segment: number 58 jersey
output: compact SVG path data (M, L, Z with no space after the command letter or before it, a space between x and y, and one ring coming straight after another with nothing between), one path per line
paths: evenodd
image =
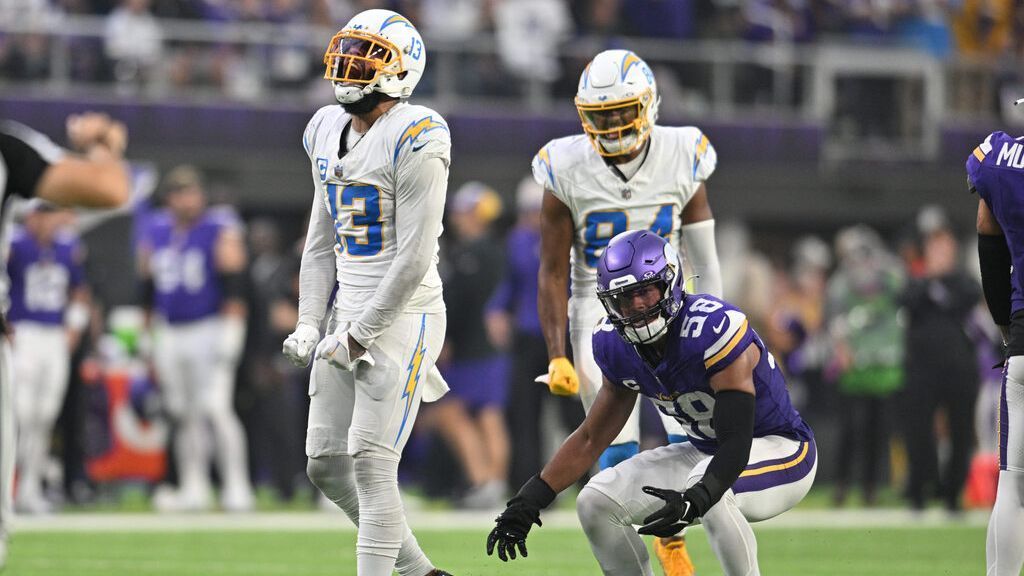
M655 125L652 130L646 157L635 174L626 181L618 169L608 164L596 152L587 136L581 134L552 140L533 158L532 167L534 178L570 209L576 233L571 254L573 297L596 298L596 264L603 250L615 235L628 230L649 229L672 242L683 254L680 231L682 210L705 180L711 176L717 164L717 154L705 135L697 127L668 127Z
M396 202L417 202L416 195L429 192L412 188L420 166L429 158L440 158L447 168L450 162L450 138L447 124L438 113L426 107L400 102L380 116L365 134L350 148L343 143L351 118L340 105L325 106L316 112L308 124L303 136L303 145L310 159L317 195L322 200L333 223L338 287L335 309L337 319L345 321L356 320L387 273L397 254L399 236L410 229L396 220ZM440 277L437 270L437 237L423 240L434 243L433 262L405 308L405 312L444 312Z
M740 310L727 302L707 294L687 294L684 299L683 310L669 326L664 357L654 369L643 360L635 347L625 342L606 319L595 328L593 339L594 358L611 385L624 387L651 398L661 412L676 419L686 430L692 443L703 452L714 453L717 448L713 419L715 395L709 383L711 377L728 367L752 344L760 351L760 358L753 372L755 407L754 437L778 435L802 442L814 439L811 430L791 404L784 377L775 360Z

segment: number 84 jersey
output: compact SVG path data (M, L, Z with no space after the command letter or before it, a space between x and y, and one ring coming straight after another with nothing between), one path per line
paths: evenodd
M338 293L336 307L340 319L351 320L359 315L387 273L396 256L403 223L396 221L396 203L415 201L414 195L429 192L413 189L420 167L427 159L440 158L448 167L451 147L448 125L438 113L426 107L400 102L379 117L366 133L350 147L341 140L347 137L351 118L340 105L325 106L316 112L309 122L303 136L303 146L310 159L317 194L329 213L334 230ZM438 312L444 310L435 248L434 260L404 310L411 312ZM436 243L437 238L423 240Z
M596 327L593 337L594 356L604 375L614 385L624 387L651 398L662 412L676 419L686 428L692 443L703 452L715 453L717 446L712 417L715 403L714 393L709 384L710 378L730 365L752 344L760 350L760 359L753 372L755 392L755 412L754 437L778 435L800 441L812 440L814 434L791 404L783 375L774 359L741 311L729 303L708 294L687 294L684 299L684 309L669 327L664 358L653 368L644 361L635 347L625 342L606 319Z
M625 181L623 174L597 154L588 138L582 134L552 140L539 151L532 164L534 178L570 209L574 221L575 235L572 252L572 290L575 297L596 298L596 262L612 237L627 230L649 229L672 242L685 254L680 238L681 213L684 207L715 169L718 157L706 136L696 127L669 127L654 125L646 156L635 175Z

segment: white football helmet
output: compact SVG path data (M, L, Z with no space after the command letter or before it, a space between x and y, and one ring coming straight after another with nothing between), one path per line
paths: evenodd
M648 65L633 52L625 50L608 50L598 54L587 66L581 76L575 101L585 133L589 136L598 154L607 157L626 155L639 149L646 141L657 118L658 106L660 101L653 73Z
M410 21L396 12L380 9L370 9L355 15L331 40L323 58L326 69L324 78L332 81L335 87L335 96L341 104L352 104L374 91L398 98L408 98L421 78L425 67L426 53L422 38Z

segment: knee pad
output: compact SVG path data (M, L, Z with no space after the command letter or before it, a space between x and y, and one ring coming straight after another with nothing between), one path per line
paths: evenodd
M608 524L625 525L630 524L625 511L619 504L601 491L586 485L578 495L576 505L578 518L585 530L589 526L595 526L601 524Z
M611 445L605 450L599 458L599 468L602 470L613 467L621 462L625 461L639 453L639 444L635 442L627 442L627 443Z
M309 479L326 497L340 507L354 522L358 522L358 501L353 470L352 457L345 455L316 458L308 458L306 472Z

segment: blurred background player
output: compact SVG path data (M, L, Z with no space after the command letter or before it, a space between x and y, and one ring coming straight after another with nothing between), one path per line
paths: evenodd
M49 458L52 430L67 390L71 355L89 321L88 290L84 283L82 247L77 237L67 228L71 215L51 204L33 201L29 205L22 224L12 234L7 263L7 272L10 283L10 308L6 319L10 322L12 348L14 355L15 394L18 424L18 479L16 509L23 513L44 513L53 507L44 496L42 475Z
M844 409L840 411L840 447L837 453L837 479L832 501L838 506L845 503L852 480L854 466L859 459L864 503L872 506L877 502L878 471L888 453L891 396L903 386L903 349L904 329L898 316L899 300L905 281L897 260L886 248L880 236L871 228L861 225L844 229L837 235L836 244L839 266L828 282L826 307L830 334L833 339L832 368L835 373Z
M127 131L123 125L102 114L88 113L68 117L66 127L68 139L73 147L83 153L84 157L68 154L43 135L23 125L6 122L0 123L0 200L4 201L13 196L28 198L34 197L63 206L115 207L127 201L131 190L127 170L122 160L127 143ZM0 346L0 568L6 563L15 457L15 410L12 386L12 355L8 340L4 338Z
M245 511L253 508L245 434L233 407L236 367L244 345L246 324L245 285L246 254L242 226L232 208L208 206L202 176L192 166L178 166L169 172L163 183L166 208L153 214L141 236L139 250L140 270L148 295L154 339L154 363L165 406L175 426L174 448L178 477L178 491L163 489L154 494L154 504L162 510L205 510L212 503L208 460L214 456L222 482L221 505L227 511Z
M358 576L389 576L395 570L406 576L440 575L421 550L406 522L398 486L398 464L414 424L421 400L436 400L447 390L434 367L444 339L446 318L437 258L447 186L451 141L447 124L435 110L407 103L424 71L426 56L422 38L408 18L387 10L371 9L355 15L330 41L323 61L338 104L324 106L309 120L302 141L309 158L314 182L314 196L300 273L299 319L295 330L284 342L283 351L294 363L305 366L317 352L309 384L310 408L306 442L307 472L314 484L358 526L357 571ZM336 282L337 292L326 337L320 342L321 326Z
M544 371L548 363L547 351L538 314L537 279L540 262L541 208L545 189L530 176L526 176L519 183L516 190L517 222L506 239L504 278L488 302L485 319L489 339L499 348L509 348L511 357L509 379L508 420L514 427L515 434L510 434L511 448L508 483L515 486L521 485L540 469L545 442L544 405L555 409L557 421L566 432L556 432L561 439L578 426L584 416L580 404L573 398L549 394L534 382L536 375Z
M905 386L900 419L904 426L909 467L907 494L912 510L922 510L932 496L939 496L948 512L958 513L961 509L961 494L969 469L971 452L975 444L973 421L979 385L976 343L970 338L968 325L982 294L977 282L962 268L958 242L942 210L927 209L921 211L916 222L923 264L920 275L908 281L900 300L906 316ZM940 411L944 414L948 450L939 448L935 414Z
M501 245L495 241L491 231L494 222L502 213L501 197L494 190L479 182L468 182L454 194L448 210L454 240L446 243L445 265L442 269L448 325L440 370L452 390L433 407L435 423L461 464L469 486L459 503L461 507L486 509L500 506L506 498L510 443L504 415L508 392L508 360L502 349L489 339L483 319L487 302L501 280L504 255Z
M1003 334L1007 357L1000 399L1000 469L996 501L988 528L986 548L987 576L1018 576L1024 566L1024 357L1024 284L1020 278L1024 267L1024 222L1020 217L1024 201L1024 173L1016 161L1021 144L1015 139L1000 130L989 135L969 156L966 164L969 189L979 195L977 226L983 289L992 318Z
M589 410L601 386L601 374L593 360L590 333L605 313L594 293L594 268L603 250L613 236L631 229L647 229L669 240L685 253L689 272L695 275L695 292L722 296L721 276L715 247L714 222L708 201L705 181L715 169L717 157L706 136L696 127L664 127L656 125L660 100L652 69L634 53L624 50L609 50L598 54L582 72L575 101L585 134L552 140L533 159L534 178L546 188L542 212L542 259L538 284L539 310L549 356L548 385L554 394L570 395L579 392L585 409ZM636 454L639 449L639 409L635 409L630 419L598 462L603 470ZM657 541L657 553L669 576L686 576L693 571L683 543ZM670 442L685 440L685 432L674 418L661 414ZM574 360L568 360L565 348L567 319ZM572 297L567 300L571 261Z
M562 491L586 472L627 422L639 392L684 424L691 440L646 451L591 478L576 500L579 519L604 575L654 575L640 534L668 537L700 521L726 576L758 576L757 544L749 523L764 520L785 512L802 500L812 485L818 467L813 433L792 405L781 368L741 310L712 295L685 293L678 253L670 243L648 230L624 232L611 241L597 264L598 295L609 316L593 330L594 356L603 373L603 385L588 416L540 473L526 482L499 518L487 541L488 555L497 547L500 560L526 553L525 541L532 524L539 523L539 513Z

